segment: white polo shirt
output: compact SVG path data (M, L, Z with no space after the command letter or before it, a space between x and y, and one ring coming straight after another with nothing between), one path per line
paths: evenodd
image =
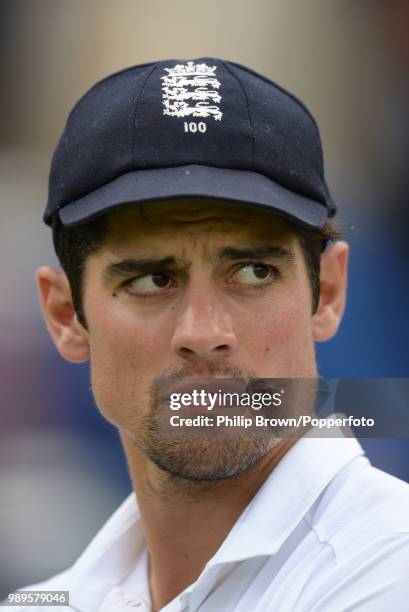
M356 438L317 438L307 434L291 448L273 471L237 521L221 546L196 581L163 608L162 612L342 612L403 612L409 610L409 485L371 466ZM140 515L133 492L107 522L72 568L43 583L25 588L34 590L70 590L70 610L82 612L146 612L151 609L147 574L148 557ZM9 609L41 612L43 608L14 608ZM68 608L46 607L56 612Z

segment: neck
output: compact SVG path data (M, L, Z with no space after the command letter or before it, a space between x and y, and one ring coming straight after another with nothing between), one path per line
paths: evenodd
M145 532L150 561L149 576L152 605L152 610L158 610L169 602L197 579L207 563L214 555L241 514L274 468L297 439L293 438L283 439L249 470L237 477L220 481L193 481L170 475L153 464L135 445L127 436L121 435Z

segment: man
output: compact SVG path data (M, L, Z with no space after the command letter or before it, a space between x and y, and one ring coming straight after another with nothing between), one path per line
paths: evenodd
M164 61L130 68L105 79L92 88L74 107L53 159L45 221L53 228L54 244L64 272L43 266L36 275L45 321L60 355L72 362L90 361L93 395L102 414L119 429L135 491L105 525L73 567L31 590L69 591L70 609L85 612L121 610L302 612L406 610L409 598L409 486L371 466L354 437L319 437L313 429L303 436L245 435L237 425L232 435L207 432L203 425L195 436L171 430L167 399L216 383L255 379L317 379L314 342L330 340L337 331L344 311L348 245L339 239L330 219L336 212L324 178L319 129L302 103L272 82L240 65L212 58L189 61ZM206 409L201 405L182 414L202 417Z

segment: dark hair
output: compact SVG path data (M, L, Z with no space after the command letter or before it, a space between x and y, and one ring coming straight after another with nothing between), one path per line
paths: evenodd
M106 231L106 217L102 216L81 225L73 227L65 227L56 215L53 221L53 241L55 250L61 265L67 276L71 290L73 304L79 321L87 329L87 324L83 306L83 283L84 269L87 256L94 252L103 245ZM320 291L320 256L327 242L341 239L340 234L331 220L327 220L322 229L310 229L289 223L292 229L299 239L304 255L312 291L312 312L314 313L318 306Z

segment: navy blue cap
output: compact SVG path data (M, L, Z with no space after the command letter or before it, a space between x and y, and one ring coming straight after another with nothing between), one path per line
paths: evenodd
M127 204L187 198L208 198L239 202L266 208L306 226L320 228L336 210L324 178L322 147L316 122L303 104L294 96L268 79L239 64L214 58L203 58L194 60L166 60L132 67L105 78L90 89L73 108L54 154L49 178L49 196L44 222L51 225L56 213L65 226L79 225L111 210Z

